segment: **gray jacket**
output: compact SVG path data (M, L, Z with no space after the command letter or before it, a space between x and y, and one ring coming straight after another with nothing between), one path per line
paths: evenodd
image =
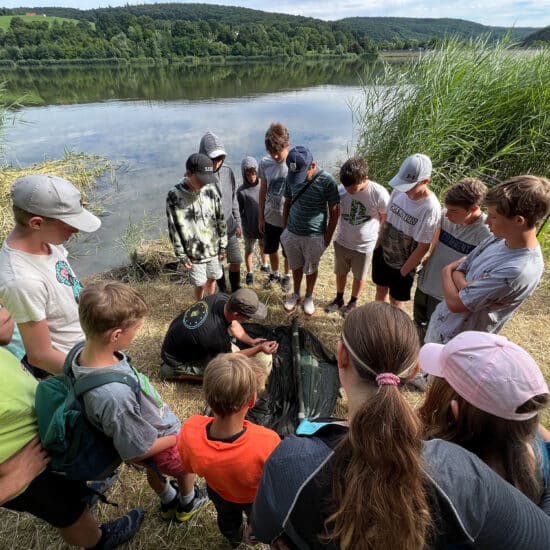
M218 182L218 188L221 195L224 215L227 226L227 232L228 236L232 236L241 225L239 210L236 193L237 189L236 180L232 169L224 164L217 172ZM225 154L225 150L221 141L216 135L211 132L207 132L201 139L199 147L199 153L205 154L211 158L211 153L222 152Z

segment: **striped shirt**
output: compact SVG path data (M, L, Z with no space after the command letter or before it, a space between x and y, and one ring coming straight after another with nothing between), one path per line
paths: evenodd
M332 206L339 204L340 200L337 185L332 175L325 171L319 171L313 176L315 180L290 208L287 225L287 230L294 234L301 235L324 234L327 224L327 206ZM291 186L286 180L284 194L286 200L292 200L308 182Z

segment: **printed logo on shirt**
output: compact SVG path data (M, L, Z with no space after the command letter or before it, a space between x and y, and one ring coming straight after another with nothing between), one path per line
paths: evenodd
M390 208L392 213L393 213L404 221L408 224L413 226L417 224L418 220L419 219L409 214L404 210L397 205L392 203Z
M61 260L56 262L55 271L56 269L56 277L57 281L68 286L72 288L74 298L78 302L79 297L82 287L78 279L74 274L71 269L70 265L65 261Z
M349 213L343 214L342 218L350 224L356 226L361 225L367 222L373 218L367 214L367 210L363 203L352 198L352 200Z
M463 241L455 237L445 230L441 229L439 241L447 246L452 249L464 255L468 255L476 246Z
M187 328L192 330L198 328L203 325L206 320L208 316L208 305L204 300L196 303L189 307L185 312L182 319L183 325Z

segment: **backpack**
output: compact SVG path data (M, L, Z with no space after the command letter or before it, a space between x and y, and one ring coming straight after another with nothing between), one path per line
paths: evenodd
M76 380L72 371L73 360L82 350L84 343L82 342L73 347L65 359L63 373L40 381L36 389L35 404L39 435L43 446L51 457L50 470L75 480L96 480L105 479L119 466L122 461L114 446L113 441L88 420L84 405L83 394L95 388L113 382L124 383L131 387L139 401L140 391L139 382L127 374L115 373L103 373L98 368L98 373L90 374Z

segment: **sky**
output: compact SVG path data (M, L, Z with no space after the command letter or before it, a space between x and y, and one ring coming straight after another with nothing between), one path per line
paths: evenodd
M362 16L378 16L448 18L459 18L494 26L542 27L550 25L550 0L486 0L482 1L464 0L348 0L280 0L255 0L251 1L237 0L200 0L204 3L233 5L268 11L313 17L328 20L337 20L345 17ZM154 1L142 0L138 2L130 0L49 0L38 2L4 0L1 6L9 8L23 6L33 7L43 5L85 9L143 3L155 3Z

